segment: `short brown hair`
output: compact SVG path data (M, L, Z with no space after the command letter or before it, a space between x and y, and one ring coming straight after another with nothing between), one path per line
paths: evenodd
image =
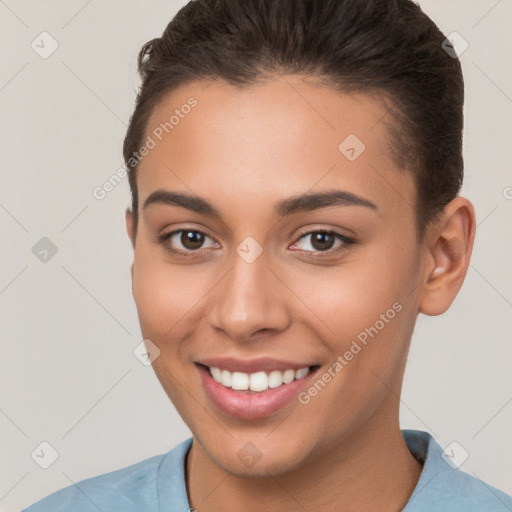
M391 133L397 164L414 172L417 191L416 215L420 239L426 227L459 192L463 178L462 140L464 88L460 61L443 49L442 43L446 38L433 21L412 0L193 0L186 4L169 23L161 37L150 40L141 49L138 59L138 69L142 82L124 142L123 153L129 176L135 232L138 218L137 167L132 156L143 142L148 120L156 104L177 87L200 79L221 79L239 87L258 83L277 73L306 74L320 79L322 83L338 90L380 93L391 100L393 124L385 122Z

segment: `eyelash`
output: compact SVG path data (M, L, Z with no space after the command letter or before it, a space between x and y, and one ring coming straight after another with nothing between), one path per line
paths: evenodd
M297 240L301 240L304 236L320 233L334 236L343 242L343 244L336 248L323 251L304 251L308 258L321 258L325 255L329 256L333 256L345 251L352 245L356 243L355 240L335 231L319 229L301 233ZM168 240L178 233L187 232L198 233L210 238L208 234L199 229L188 229L186 228L162 234L157 237L158 242L164 246L168 251L181 257L195 257L208 249L201 249L184 251L176 248L169 245Z

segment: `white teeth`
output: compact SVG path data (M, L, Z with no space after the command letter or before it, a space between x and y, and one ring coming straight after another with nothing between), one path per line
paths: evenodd
M227 387L231 387L232 383L232 373L226 370L222 370L221 379L221 384Z
M249 389L252 391L263 391L268 389L268 378L265 372L258 372L250 375L249 380Z
M281 386L283 383L283 375L281 371L272 371L269 376L268 379L268 384L270 388L275 388Z
M305 376L309 372L309 368L302 368L304 369L300 369L295 372L295 379L299 379Z
M219 368L215 368L213 367L211 368L210 368L212 376L216 382L221 383L222 381L222 372Z
M290 370L286 370L283 374L283 383L286 384L290 383L291 382L295 379L295 371L291 369Z
M247 390L249 387L249 375L245 373L237 372L233 372L232 375L232 383L231 385L232 389L239 390Z
M269 388L276 388L284 384L287 384L304 377L309 373L309 366L298 370L289 369L283 372L276 370L272 371L268 375L262 371L251 374L240 372L232 372L214 367L210 367L210 372L215 381L227 387L230 387L235 390L241 390L259 392L267 390Z

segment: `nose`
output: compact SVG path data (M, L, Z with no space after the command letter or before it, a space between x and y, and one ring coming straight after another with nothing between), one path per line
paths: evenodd
M288 312L287 303L290 293L286 294L286 287L277 276L277 272L271 268L270 258L264 252L252 262L247 261L237 253L233 255L231 268L220 282L215 294L212 294L213 305L210 310L209 319L211 327L222 332L229 338L238 342L248 342L253 341L264 333L278 332L287 328L290 316Z

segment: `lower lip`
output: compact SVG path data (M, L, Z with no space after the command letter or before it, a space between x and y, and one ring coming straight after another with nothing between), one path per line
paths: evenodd
M285 406L293 400L308 384L311 378L318 370L318 368L313 369L304 377L287 384L282 385L277 388L270 388L265 391L249 393L244 391L232 390L215 381L206 367L197 365L206 392L211 401L225 414L239 418L249 420L261 418L272 414Z

